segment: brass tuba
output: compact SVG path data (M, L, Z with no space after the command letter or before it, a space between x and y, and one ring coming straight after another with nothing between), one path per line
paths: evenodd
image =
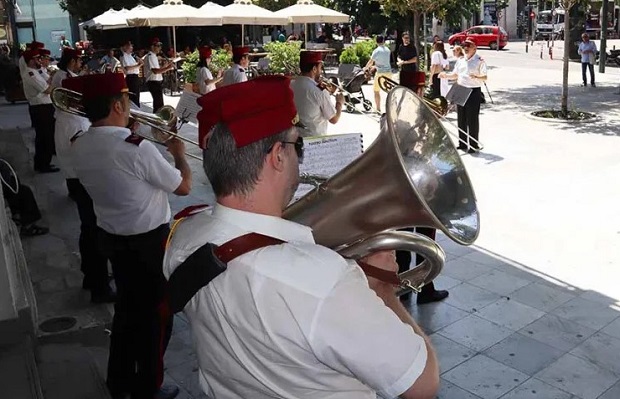
M316 242L336 250L344 256L357 259L377 250L390 249L404 249L422 254L427 259L421 265L400 275L402 292L417 290L437 276L442 269L445 257L442 249L432 239L413 233L394 231L403 228L424 226L438 229L461 245L471 245L479 234L479 215L473 188L462 161L446 131L425 102L409 89L399 86L389 92L386 104L386 115L382 118L380 135L364 154L286 209L284 218L312 227Z
M445 116L448 112L449 105L445 97L442 96L432 99L424 97L423 100L438 116ZM389 93L393 89L400 86L397 82L385 76L380 76L378 79L378 84L381 89L387 93Z

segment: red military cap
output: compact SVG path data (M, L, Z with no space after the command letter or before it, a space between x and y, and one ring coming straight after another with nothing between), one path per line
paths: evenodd
M23 56L26 63L27 63L32 59L40 56L40 53L38 49L30 49L32 50L28 50L24 51Z
M463 44L467 44L471 45L476 46L476 44L472 39L468 38L463 42Z
M29 44L30 49L41 49L45 47L44 43L36 41L34 41Z
M63 48L62 56L66 58L73 59L78 58L82 55L81 54L78 50L71 48L65 48L64 50Z
M211 48L207 46L204 46L199 49L199 54L201 58L210 58L212 54L212 50Z
M158 37L154 37L151 41L151 45L161 45L162 43Z
M322 53L313 51L302 51L300 54L300 65L316 64L322 62Z
M290 87L290 81L286 76L271 75L261 77L245 82L222 87L207 94L197 100L202 109L198 114L199 130L199 142L202 149L206 148L206 138L213 127L219 123L225 124L235 140L238 148L278 133L295 125L299 119L294 102L293 93Z
M81 80L81 82L75 82L74 85L82 85L83 89L82 92L84 101L98 97L111 96L129 92L125 79L124 74L120 73L105 73L103 74L93 74L72 78L69 80Z
M64 79L63 79L61 85L62 83L62 87L79 93L83 93L84 83L84 79L82 79L78 77L68 77Z
M233 50L233 56L236 57L241 57L245 55L249 54L250 50L248 46L242 46L238 47L234 47Z
M42 57L50 57L51 55L51 51L47 49L43 48L41 49L39 49L39 55Z

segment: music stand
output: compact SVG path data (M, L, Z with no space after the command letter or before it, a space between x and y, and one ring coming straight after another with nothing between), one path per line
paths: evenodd
M452 86L446 95L446 100L451 103L455 103L460 106L464 106L467 101L473 90L474 89L461 86L456 83L452 85Z

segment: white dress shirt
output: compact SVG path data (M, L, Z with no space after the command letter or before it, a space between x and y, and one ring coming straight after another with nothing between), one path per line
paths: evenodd
M455 64L454 71L458 75L457 82L459 85L470 88L479 88L484 84L481 80L470 77L470 74L487 76L487 65L478 54L475 54L468 59L464 57L459 58Z
M365 399L398 396L411 386L422 373L426 363L427 354L424 340L398 318L369 287L365 276L355 262L346 260L332 250L315 244L311 228L279 218L236 210L217 204L211 213L207 211L189 217L177 224L171 236L164 259L164 275L168 278L177 266L207 241L219 245L249 232L256 232L287 241L285 244L266 247L241 255L228 263L228 269L195 295L183 310L189 319L199 363L199 381L208 398L243 399L291 398L322 399Z
M169 221L170 213L168 194L174 192L182 182L181 172L171 166L151 142L144 140L137 145L124 141L132 132L125 128L107 126L105 127L92 127L84 134L75 140L71 147L70 154L77 176L93 200L94 209L99 227L112 234L121 235L133 235L148 232Z
M146 81L163 81L163 75L161 74L152 73L152 69L160 69L159 61L156 54L151 51L146 55L145 69L144 73L145 75Z
M202 67L197 70L197 77L196 77L199 87L199 91L201 95L203 95L216 89L216 84L210 84L208 85L204 82L207 80L213 80L212 72L207 67Z
M244 82L248 80L246 73L244 68L237 64L235 64L224 72L223 77L222 85L226 86L227 85Z
M132 68L128 69L125 73L127 75L138 75L139 73L138 63L132 54L128 53L122 52L120 59L121 66L125 68L136 66L136 68Z
M313 79L305 76L300 76L291 81L291 88L294 94L294 101L299 115L300 121L305 127L305 132L299 129L303 136L310 136L325 135L327 131L329 120L335 116L337 112L331 100L328 90L321 90Z
M23 81L24 94L30 105L52 104L50 96L51 95L43 93L49 88L47 81L39 71L40 70L27 67L23 77L22 75Z

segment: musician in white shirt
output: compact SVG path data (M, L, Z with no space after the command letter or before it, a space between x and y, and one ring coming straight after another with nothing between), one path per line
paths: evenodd
M120 59L121 66L125 75L126 83L130 93L130 99L135 105L140 106L140 80L139 76L140 68L144 63L142 59L138 58L133 55L133 44L128 40L121 48L122 51Z
M160 66L159 61L157 56L161 51L162 44L158 38L153 38L150 52L146 56L145 78L146 78L148 88L153 98L153 104L152 108L154 113L164 105L163 98L163 76L162 74L174 68L174 63L167 63L161 66Z
M217 77L215 79L208 67L211 60L212 50L209 46L204 46L199 49L200 60L197 66L198 68L196 72L196 81L198 85L200 95L208 94L207 93L216 89L216 84L220 82L223 79L221 71L219 72Z
M245 46L246 47L233 47L233 61L234 65L225 71L223 77L223 86L248 81L246 71L249 65L249 47Z

